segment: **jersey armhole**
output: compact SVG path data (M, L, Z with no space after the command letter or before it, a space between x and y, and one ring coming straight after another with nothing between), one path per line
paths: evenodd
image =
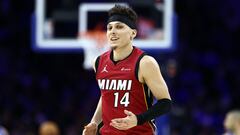
M135 67L135 75L136 79L140 82L138 75L139 70L140 60L146 55L147 55L145 52L141 54L138 59Z
M96 74L98 69L99 64L100 56L98 56L95 62L95 68L96 72L95 70Z

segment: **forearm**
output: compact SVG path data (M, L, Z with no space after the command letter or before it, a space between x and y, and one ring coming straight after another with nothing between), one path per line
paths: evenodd
M101 123L102 119L102 98L100 97L97 107L91 121L92 122L96 123L98 125Z
M150 121L155 118L160 116L161 115L162 115L170 111L171 107L171 103L172 104L170 99L164 98L166 99L157 100L159 101L155 104L145 112L141 114L136 115L137 119L137 125L141 125L146 122L149 121Z

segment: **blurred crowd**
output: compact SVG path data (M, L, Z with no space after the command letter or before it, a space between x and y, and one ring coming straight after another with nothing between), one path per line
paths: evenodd
M238 45L240 44L240 40L239 36L240 32L240 11L238 7L240 2L236 0L224 1L209 1L205 0L197 1L186 0L184 1L176 1L176 10L178 17L178 48L177 50L178 74L175 78L170 79L169 87L176 105L172 112L173 116L171 120L172 130L177 134L206 135L223 134L223 120L226 112L232 109L240 107L239 96L240 83L239 54Z
M226 113L230 110L240 108L239 94L240 84L240 66L238 45L240 45L240 11L239 7L240 3L238 0L213 0L209 1L205 0L198 1L186 0L183 1L175 0L175 10L177 17L177 31L176 48L167 52L147 52L156 58L160 65L162 73L167 83L174 103L171 113L169 114L170 122L170 135L218 135L224 133L223 123ZM18 1L10 0L2 0L0 6L0 112L0 126L1 124L0 132L6 129L6 134L17 135L33 135L40 134L40 130L44 122L50 121L55 125L49 127L53 130L62 135L79 135L84 125L88 123L94 112L98 99L100 93L95 80L93 70L83 70L83 61L84 57L82 53L74 52L65 53L57 52L53 53L49 52L42 53L33 51L31 47L31 23L30 18L34 8L34 2L27 0Z

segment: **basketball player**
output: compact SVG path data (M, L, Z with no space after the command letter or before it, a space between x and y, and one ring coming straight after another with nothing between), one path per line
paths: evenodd
M141 50L133 46L132 41L137 34L137 28L136 24L137 18L135 11L128 7L117 5L108 11L109 17L107 27L107 38L111 48L111 50L99 56L94 63L94 69L96 73L96 78L101 92L101 96L98 105L90 123L85 128L83 132L84 135L96 135L98 125L103 121L103 125L99 131L103 135L153 135L155 132L155 127L151 120L157 117L168 112L171 107L171 99L165 82L161 74L160 69L156 61L153 57L147 55ZM153 96L157 99L157 103L152 106L152 102Z
M226 129L226 133L223 135L231 135L232 132L232 135L240 135L240 110L234 110L229 112L228 112L225 118L224 123L224 128Z

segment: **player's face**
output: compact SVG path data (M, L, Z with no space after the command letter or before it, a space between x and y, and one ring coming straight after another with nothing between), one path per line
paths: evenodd
M123 47L127 45L130 45L132 40L135 36L135 31L125 24L121 22L117 21L113 21L115 22L110 22L107 26L107 38L111 48L114 49Z

